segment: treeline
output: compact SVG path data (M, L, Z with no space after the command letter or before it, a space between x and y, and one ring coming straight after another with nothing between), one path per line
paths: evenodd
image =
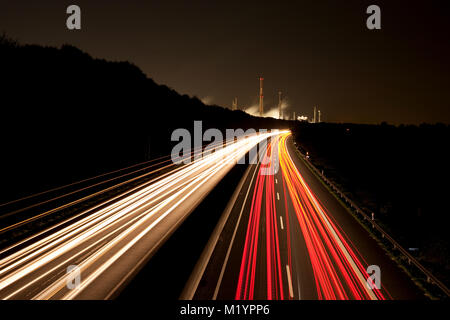
M423 124L419 126L409 125L394 126L385 123L377 125L333 124L302 124L295 132L297 142L311 155L311 160L331 178L358 203L370 212L374 212L376 217L400 243L414 254L443 278L448 284L450 264L450 249L448 231L448 224L450 212L449 205L450 154L448 144L450 140L450 126L443 124Z
M206 106L197 98L179 94L166 86L157 84L134 65L128 62L113 62L97 59L70 45L64 45L60 48L18 44L4 36L0 36L1 128L1 187L0 202L27 194L142 161L169 154L174 144L170 140L171 132L177 128L192 129L194 120L202 120L204 129L213 128L266 128L287 127L287 123L270 118L264 119L253 117L241 111L233 111L217 106Z

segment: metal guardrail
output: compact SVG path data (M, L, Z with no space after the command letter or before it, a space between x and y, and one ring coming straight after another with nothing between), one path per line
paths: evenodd
M437 286L440 289L450 298L450 290L438 279L428 270L422 265L406 250L402 247L388 234L367 214L341 191L336 185L323 175L324 174L312 164L307 157L303 154L296 147L296 149L303 158L303 159L310 167L330 188L358 214L359 214L365 219L363 220L369 221L374 229L381 233L381 236L389 241L393 247L394 250L398 250L408 261L408 264L412 264L416 266L427 278L427 282Z

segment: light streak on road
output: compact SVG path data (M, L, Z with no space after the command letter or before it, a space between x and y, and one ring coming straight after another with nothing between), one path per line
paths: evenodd
M264 243L266 261L264 265L266 269L267 285L267 299L284 299L283 278L284 268L282 268L281 263L277 217L276 212L274 184L274 175L267 175L261 174L264 168L261 166L256 182L250 212L250 216L247 228L245 243L241 264L237 289L235 299L254 299L255 293L256 270L258 266L257 258L259 253L259 246L260 242ZM262 162L268 163L270 167L273 163L271 160L278 149L272 146L278 145L278 136L271 143L272 148L268 148L268 154L265 155L266 159ZM263 210L262 212L263 203L265 210L265 242L260 233L260 222L262 219ZM263 198L265 188L265 200Z
M243 156L254 146L272 136L278 136L278 132L253 135L237 141L167 175L142 189L135 192L84 217L57 231L22 248L0 260L0 299L66 299L87 298L99 299L108 298L139 265L146 261L184 220L197 205L215 186L235 164L237 160ZM77 265L81 276L81 285L71 290L66 285L72 276L65 271L69 265Z
M292 264L291 251L293 247L292 242L300 239L293 239L289 230L294 227L299 227L312 266L314 281L319 299L335 300L354 299L384 300L385 296L383 289L368 289L367 284L368 274L366 270L367 265L359 253L330 216L327 210L320 202L313 193L298 170L288 151L286 141L291 133L284 133L272 142L271 153L266 155L270 161L274 161L274 153L278 151L286 209L289 201L294 210L290 217L286 216L286 226L284 226L280 213L277 215L276 199L280 200L279 194L274 191L274 177L261 174L261 168L255 184L245 239L235 297L237 299L254 299L258 271L264 270L266 287L266 299L293 299L292 273L296 272ZM287 257L280 257L280 236L287 239ZM277 216L280 217L281 228L279 229ZM281 267L281 263L286 260L287 264Z
M305 241L312 265L319 299L384 299L383 294L378 290L369 290L366 285L369 276L356 254L330 218L325 209L316 198L304 180L294 163L287 149L286 142L288 135L281 136L279 151L280 165L298 220Z

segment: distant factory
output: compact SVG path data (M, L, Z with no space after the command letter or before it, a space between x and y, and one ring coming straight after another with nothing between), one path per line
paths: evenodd
M321 111L317 109L317 108L315 105L313 112L313 118L311 122L312 123L320 123L321 121Z
M271 117L286 120L293 120L312 123L321 123L321 110L319 110L317 106L313 106L313 114L311 118L305 115L298 115L296 111L288 112L286 109L286 104L283 100L283 93L280 89L278 92L278 105L273 107L268 110L264 111L264 94L263 85L264 79L261 75L259 78L259 105L255 104L249 107L241 106L241 108L238 107L238 98L234 97L231 104L231 110L242 110L250 114L256 116L265 117Z
M320 123L321 121L321 112L316 106L314 107L313 108L313 115L312 119L308 120L309 119L308 116L302 115L295 118L295 111L294 114L294 119L301 121L312 123Z

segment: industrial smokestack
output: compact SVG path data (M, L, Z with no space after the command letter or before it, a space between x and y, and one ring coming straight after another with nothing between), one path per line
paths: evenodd
M293 120L296 120L296 114L294 110L293 113Z
M318 110L318 120L319 124L321 121L321 112L322 111Z
M233 100L232 105L232 110L237 110L237 98L236 96Z
M264 80L261 76L260 78L260 103L259 108L260 116L262 117L264 112L263 105L263 80Z
M313 122L314 123L316 123L316 107L314 107Z
M282 92L280 91L278 92L279 96L279 102L278 107L279 115L279 119L282 119L282 111L281 107L282 101Z

